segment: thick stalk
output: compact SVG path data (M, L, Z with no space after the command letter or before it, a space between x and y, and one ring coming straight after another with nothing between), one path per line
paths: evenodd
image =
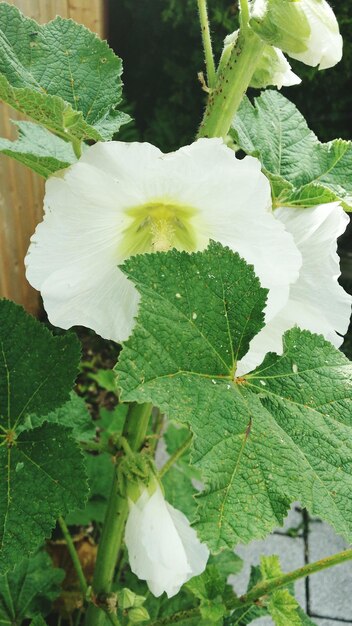
M215 86L216 76L216 72L212 47L208 15L207 8L207 4L206 0L197 0L203 45L205 60L207 76L207 83L209 88L211 89Z
M254 72L263 52L265 45L257 35L252 30L247 30L244 34L241 30L238 40L231 53L228 63L219 73L214 90L210 93L207 105L202 122L199 129L198 137L221 137L225 138L229 130L235 114L249 85Z
M115 568L122 542L125 524L128 513L128 501L119 493L118 477L115 471L101 537L99 543L98 551L92 586L94 597L98 599L111 591ZM127 439L132 450L138 451L144 442L152 407L148 404L139 405L135 404L130 406L122 435ZM103 626L105 621L104 611L92 603L87 610L86 626Z
M336 565L352 559L352 548L306 565L293 571L278 577L264 581L256 585L246 594L227 603L226 608L230 611L240 608L253 605L256 601L280 588L291 584L300 579ZM196 618L200 613L199 607L194 607L196 608L180 612L152 622L149 626L166 626L169 624L174 624Z

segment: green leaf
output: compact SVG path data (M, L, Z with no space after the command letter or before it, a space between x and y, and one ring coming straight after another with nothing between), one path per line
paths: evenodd
M60 584L65 576L65 571L53 567L49 555L45 552L40 552L31 558L23 560L12 572L0 577L0 626L10 626L10 624L21 624L24 619L33 617L38 613L47 614L50 610L52 601L60 595ZM33 620L39 626L41 621L37 617L37 622Z
M47 626L47 624L44 619L41 615L38 615L34 617L30 624L30 626Z
M0 569L6 571L37 548L45 537L49 535L57 517L84 503L86 492L85 474L82 456L68 429L55 424L43 423L46 415L67 401L77 372L80 354L78 341L73 334L55 337L42 325L12 302L4 300L0 302L0 466L3 479L0 483ZM29 416L42 426L28 430Z
M180 510L190 519L194 519L197 506L194 496L196 494L196 490L191 480L200 480L200 474L194 467L189 465L190 453L189 447L182 456L162 477L162 481L165 491L165 495L168 502ZM170 422L166 431L164 437L168 454L171 455L176 452L190 435L189 429L184 427L180 428Z
M307 207L340 199L347 210L352 210L352 184L350 174L352 166L352 143L339 139L326 143L320 143L315 134L308 127L304 118L295 106L281 94L273 90L267 90L255 99L254 107L246 97L242 103L233 123L233 133L236 143L248 154L258 157L262 163L264 171L272 181L274 206L294 206ZM286 193L282 193L283 189L283 181L279 186L279 194L277 194L278 177L286 183Z
M83 399L73 392L71 392L69 400L64 405L45 415L45 421L52 423L59 424L72 429L72 433L78 441L86 441L91 439L95 436L96 430L96 424L92 419L90 414ZM28 415L23 425L23 429L29 429L42 424L44 418L34 415Z
M94 455L89 454L85 455L88 478L89 490L89 499L84 508L77 508L69 513L66 519L66 523L70 525L87 525L94 521L102 523L104 520L108 498L110 491L113 477L114 465L111 454L105 453Z
M222 550L221 552L215 555L211 555L208 561L209 565L215 564L218 571L222 577L226 580L229 575L233 575L237 574L242 570L243 562L241 558L231 550Z
M230 616L226 618L224 622L225 626L246 626L256 619L269 615L267 605L258 603L255 605L239 608L233 611ZM251 566L250 576L247 589L247 592L251 590L254 586L262 580L261 572L259 566Z
M302 626L302 622L298 613L297 610L299 606L297 602L287 589L279 589L272 594L269 601L268 608L270 614L276 626Z
M283 574L280 564L279 558L277 555L263 556L262 554L261 559L260 567L261 577L262 580L266 580L278 577Z
M266 291L262 289L252 269L236 254L214 242L206 251L192 254L177 251L133 257L122 267L142 295L135 331L124 345L117 368L122 399L126 401L151 402L172 419L188 423L193 433L192 462L202 473L205 489L198 497L197 532L213 551L264 536L283 521L291 502L298 500L315 515L322 517L348 539L352 540L352 503L349 497L352 487L352 367L346 357L321 337L295 328L285 334L283 341L283 356L269 354L257 371L236 379L236 363L248 349L249 342L262 326Z
M105 369L100 369L95 373L89 373L87 376L97 382L99 386L106 390L110 392L116 393L117 389L116 386L116 375L114 371Z
M120 101L122 85L121 80L122 62L104 42L83 26L69 20L58 17L44 26L37 24L34 20L24 17L16 7L1 2L0 10L0 98L14 108L20 111L61 137L79 140L89 139L97 141L111 138L121 125L130 119L127 115L118 111L116 107Z
M12 157L21 163L27 166L45 178L57 171L67 167L76 160L71 144L58 137L39 125L30 122L16 121L15 123L18 128L18 139L14 141L0 138L0 152Z

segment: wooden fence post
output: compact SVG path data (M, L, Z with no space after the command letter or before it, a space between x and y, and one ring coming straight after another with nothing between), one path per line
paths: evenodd
M40 309L39 294L27 283L23 260L28 248L29 240L42 216L44 181L41 177L9 157L0 154L0 297L6 297L24 306L29 313L36 314ZM76 20L103 37L105 33L106 5L105 0L7 0L8 3L16 6L27 16L33 18L39 23L46 23L58 15ZM1 102L0 107L0 136L13 140L17 134L10 120L23 119L16 111Z

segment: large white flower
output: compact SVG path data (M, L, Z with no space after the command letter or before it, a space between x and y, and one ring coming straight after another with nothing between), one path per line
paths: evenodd
M209 549L200 542L194 529L192 529L185 515L165 501L161 490L159 486L150 497L147 489L143 490L142 494L136 502L129 501L130 510L125 531L125 540L128 551L131 569L139 578L146 581L151 592L158 597L165 591L169 598L177 594L183 584L191 578L200 574L204 571L209 555Z
M319 66L320 70L330 68L339 62L342 57L343 42L335 15L329 4L324 0L253 0L251 7L251 24L253 28L265 41L280 48L290 56L312 66Z
M32 238L26 261L28 281L41 292L50 322L65 329L75 325L83 325L93 329L105 338L123 341L130 335L139 298L136 289L117 266L130 255L175 247L191 251L204 249L211 238L237 251L248 262L253 264L263 286L270 289L266 313L268 321L286 304L291 284L297 279L302 257L284 225L272 214L269 182L262 173L259 160L248 156L240 161L221 139L201 139L191 145L166 155L150 144L113 142L99 143L87 149L81 159L58 176L51 177L46 183L45 216Z
M269 321L259 334L251 342L249 351L238 365L237 375L249 372L261 363L266 353L272 351L282 354L282 336L285 331L296 325L302 328L322 335L338 348L343 341L343 336L347 331L351 310L351 298L338 283L338 277L340 273L339 260L337 253L337 238L345 231L349 219L338 203L334 202L306 209L282 208L275 210L275 216L293 236L296 244L302 255L303 263L297 280L291 287L288 301L281 311Z

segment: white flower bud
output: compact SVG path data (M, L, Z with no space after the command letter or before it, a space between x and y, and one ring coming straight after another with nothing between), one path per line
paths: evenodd
M251 8L251 18L250 23L253 29L261 38L270 44L279 48L292 57L301 61L310 66L315 66L319 65L319 69L326 69L338 63L342 57L342 40L335 15L329 4L324 0L253 0Z
M129 501L130 509L125 532L125 541L128 551L131 569L139 578L146 581L151 592L157 597L165 591L169 597L176 595L184 583L194 576L201 574L205 569L209 555L209 549L200 542L194 529L192 529L186 516L166 502L159 485L151 496L146 488L136 502Z
M265 48L262 56L250 82L250 87L261 89L273 85L279 89L283 86L290 86L301 83L301 79L297 75L292 72L291 67L281 50L269 45ZM238 38L239 30L237 30L227 36L224 41L224 46L219 67L219 72L226 65L230 57L232 50L236 44Z
M270 85L273 85L280 89L284 86L292 86L301 83L301 79L293 72L289 63L282 52L277 48L269 45L265 47L263 54L251 80L250 86L259 89L264 88Z

